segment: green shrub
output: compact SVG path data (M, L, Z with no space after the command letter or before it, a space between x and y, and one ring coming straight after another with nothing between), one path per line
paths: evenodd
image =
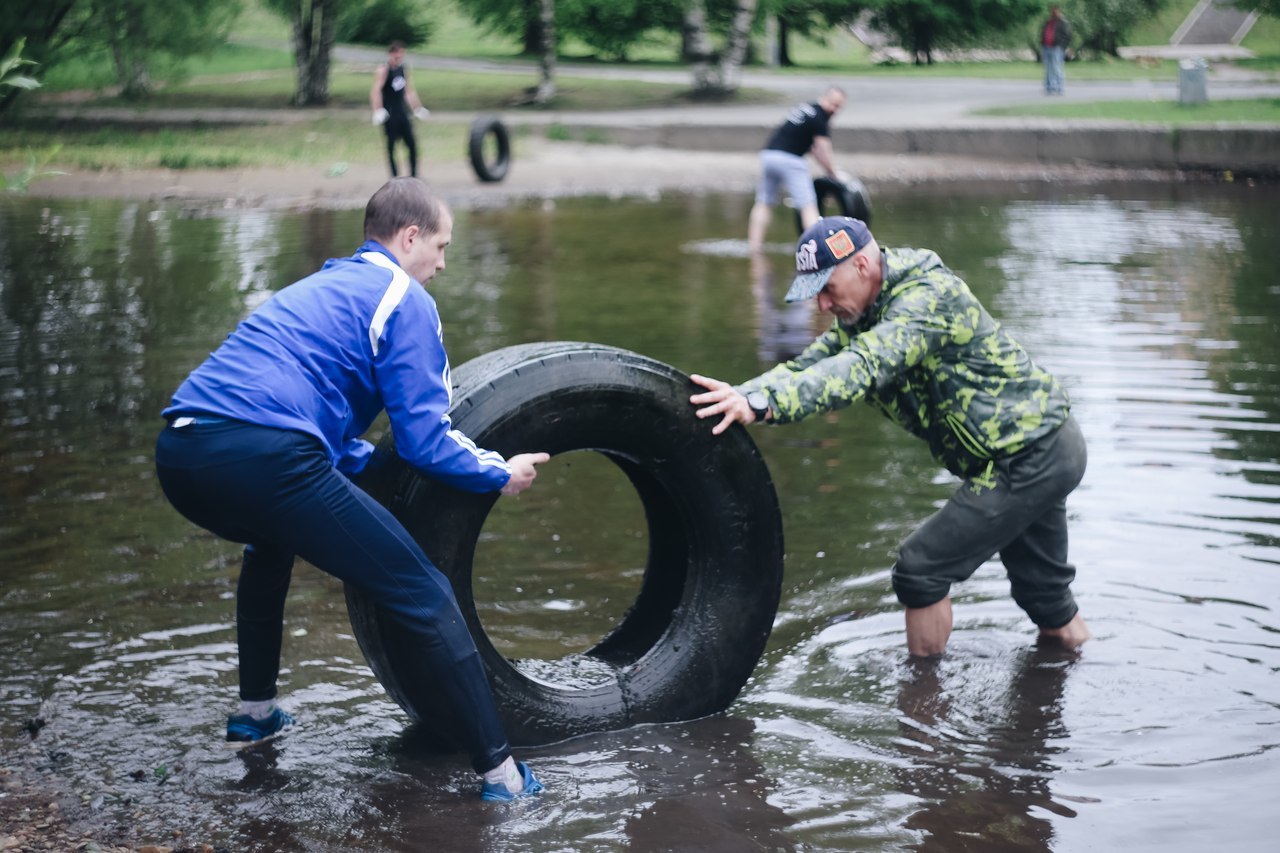
M345 6L336 23L337 41L343 42L386 46L397 39L409 47L421 46L429 41L433 30L433 25L422 5L409 0L366 0Z

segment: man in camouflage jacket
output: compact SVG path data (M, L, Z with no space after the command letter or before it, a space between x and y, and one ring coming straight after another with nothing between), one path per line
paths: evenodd
M694 374L693 381L708 390L692 397L700 418L721 416L712 431L718 435L734 422L783 424L864 401L928 443L934 458L965 482L948 503L903 542L892 573L894 590L906 610L907 644L912 656L941 654L951 633L950 584L965 579L998 551L1009 575L1013 596L1045 635L1075 649L1090 636L1069 588L1076 572L1067 559L1066 496L1081 482L1086 462L1085 445L1063 390L987 312L965 284L932 250L880 248L863 222L846 217L826 217L805 231L797 245L797 277L785 298L791 302L817 297L819 307L835 316L832 326L796 357L738 386Z

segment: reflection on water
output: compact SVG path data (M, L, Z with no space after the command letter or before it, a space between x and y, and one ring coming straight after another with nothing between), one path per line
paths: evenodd
M912 663L898 696L902 750L911 760L900 769L902 792L925 798L926 805L905 821L908 828L925 831L925 842L918 849L954 850L966 848L969 839L982 838L984 849L1039 850L1048 848L1053 832L1044 812L1068 818L1078 816L1073 804L1054 794L1050 783L1067 733L1061 719L1063 694L1072 657L1056 649L1038 648L989 669L983 660Z
M764 661L728 715L698 722L599 734L527 752L550 789L535 802L497 809L480 804L465 761L431 753L372 677L351 634L338 584L300 565L287 611L282 690L301 724L272 744L231 752L218 741L235 690L233 600L238 550L189 526L162 501L149 459L160 409L178 382L255 304L358 242L359 213L209 214L146 204L5 199L0 206L0 503L0 765L67 784L119 838L164 843L174 835L243 850L418 850L426 838L449 838L449 849L930 850L1265 849L1280 737L1280 577L1280 284L1276 188L1133 186L1074 191L1008 188L878 197L876 230L882 244L932 247L1067 387L1090 445L1090 471L1069 502L1077 596L1096 636L1077 660L1034 647L1034 630L1011 602L998 560L956 589L956 630L947 657L930 665L908 662L887 572L898 541L947 498L953 485L915 441L861 406L791 427L755 431L779 491L788 546L783 602ZM538 340L588 340L634 349L683 369L739 381L799 349L823 324L808 306L784 306L790 256L782 231L761 259L739 251L749 198L707 195L624 203L599 198L459 214L448 269L434 285L454 363L505 345ZM478 597L486 630L519 657L574 660L624 612L644 567L646 535L639 504L611 463L575 453L524 497L495 511L477 554Z

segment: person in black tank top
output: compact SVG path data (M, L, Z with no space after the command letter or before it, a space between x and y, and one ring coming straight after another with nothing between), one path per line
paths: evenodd
M395 153L396 141L403 140L407 151L410 176L417 176L417 149L412 123L413 115L424 120L430 113L422 104L408 77L407 67L403 64L405 49L403 43L397 41L390 44L387 63L378 67L370 94L373 124L384 126L388 160L392 178L398 175Z

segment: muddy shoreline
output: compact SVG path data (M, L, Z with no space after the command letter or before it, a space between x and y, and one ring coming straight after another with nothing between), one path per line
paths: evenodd
M504 181L481 183L462 156L452 161L424 161L419 174L456 208L479 208L521 201L591 195L644 196L662 192L753 192L758 164L755 153L725 153L539 140L530 140L517 154ZM297 166L277 169L74 171L32 183L29 196L50 199L115 199L159 201L206 209L359 209L388 176L384 162L343 164L329 168ZM1217 180L1215 176L1166 170L1136 170L1084 164L1052 164L971 157L900 154L862 154L855 152L842 156L840 164L858 176L869 189L955 183L973 184L1015 182L1080 184L1139 181Z

